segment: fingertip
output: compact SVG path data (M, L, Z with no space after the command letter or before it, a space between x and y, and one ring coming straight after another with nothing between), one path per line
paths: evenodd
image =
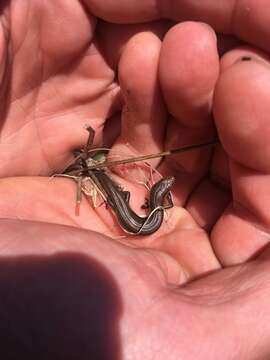
M119 78L122 90L130 93L136 91L143 91L146 85L150 86L150 77L156 77L151 68L156 65L160 52L161 42L157 35L146 31L134 35L127 43L120 59L119 66Z
M222 72L229 68L238 62L252 61L263 62L268 65L270 59L268 55L262 51L259 50L249 46L241 46L236 48L225 53L221 60L220 65L221 63L221 72Z
M130 156L137 154L144 154L154 152L158 152L161 150L164 136L164 129L166 118L166 110L163 102L158 79L158 67L161 44L159 37L150 31L142 31L131 38L125 46L120 59L119 66L119 81L125 102L124 109L122 113L122 120L121 135L113 148L113 152L123 153ZM150 164L155 164L159 161L154 161Z
M270 171L270 165L269 158L270 156L270 145L269 140L270 134L269 117L270 105L269 101L270 81L270 66L264 61L259 61L252 57L250 61L243 60L243 57L248 55L242 55L232 63L232 58L228 59L226 70L222 72L215 89L213 109L216 124L220 138L225 149L231 158L245 166L262 171ZM231 66L227 65L231 62Z
M217 48L217 41L215 33L208 25L197 22L184 22L176 25L168 31L164 39L161 51L160 64L159 71L163 93L170 113L182 122L189 126L199 126L204 125L206 120L209 120L213 90L219 73L219 60Z

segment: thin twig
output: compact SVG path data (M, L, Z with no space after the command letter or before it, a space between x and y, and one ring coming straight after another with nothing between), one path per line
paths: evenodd
M204 147L211 146L216 144L219 143L219 139L213 139L213 140L205 143L195 144L170 150L168 150L158 153L145 155L119 160L110 161L106 161L102 163L98 163L84 168L83 170L92 170L105 168L107 167L111 167L119 165L124 164L135 162L144 161L150 159L163 157L175 154L189 151ZM81 173L82 170L74 170L71 174L76 175L77 173Z

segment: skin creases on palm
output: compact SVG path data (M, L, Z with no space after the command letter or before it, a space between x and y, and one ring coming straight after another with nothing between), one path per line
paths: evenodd
M56 170L69 160L71 151L82 146L88 138L84 128L89 118L97 133L97 145L102 142L102 130L105 120L122 108L119 99L119 86L115 81L114 71L107 63L95 43L88 45L92 35L88 18L81 15L78 20L70 19L68 26L71 22L78 27L76 37L71 35L62 42L62 35L67 33L61 30L61 36L56 36L56 29L52 38L47 33L39 32L35 26L35 16L39 10L33 8L34 13L26 19L16 22L23 27L14 29L14 43L19 45L24 35L26 37L17 51L15 61L12 62L12 93L4 99L9 110L2 121L0 157L2 168L0 211L2 217L25 219L72 225L105 233L118 238L123 235L111 213L103 207L93 210L87 200L83 199L79 216L75 215L76 184L66 179L49 179L38 175L47 175ZM128 237L128 241L139 246L156 247L179 258L178 244L175 252L175 243L181 234L195 237L194 247L198 247L198 242L203 249L202 253L209 252L210 257L214 259L207 234L196 223L190 214L180 206L168 211L168 216L159 232L139 242L133 237ZM35 39L45 36L44 41L33 42L33 34ZM131 186L132 200L137 197ZM160 117L164 119L164 112L160 109ZM39 48L39 43L43 43L42 53ZM42 10L42 14L46 20L46 11ZM18 16L22 16L23 12L18 10ZM33 53L42 54L33 58ZM28 28L26 36L22 30ZM53 39L53 42L46 42L47 39ZM177 183L176 190L181 187ZM188 251L185 244L183 250ZM155 46L159 42L155 39Z
M105 60L96 43L91 42L94 35L95 19L88 15L79 1L72 4L62 4L62 23L55 22L51 15L60 9L52 1L41 5L36 1L14 2L13 6L4 13L0 30L8 32L5 36L0 31L0 69L2 74L0 101L1 110L0 155L1 166L0 171L0 177L38 175L48 175L62 167L70 158L72 149L81 147L86 140L87 135L84 129L89 121L96 130L96 138L97 144L102 142L102 131L105 120L115 113L119 107L119 86L115 81L115 73ZM72 23L74 32L67 31ZM42 23L36 21L42 17ZM10 23L10 17L15 21Z

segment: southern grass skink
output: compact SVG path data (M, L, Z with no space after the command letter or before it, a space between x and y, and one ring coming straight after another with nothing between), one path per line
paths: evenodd
M153 185L150 191L150 196L148 204L149 210L149 214L145 217L140 217L131 209L129 204L130 192L122 190L119 185L115 183L109 175L104 170L99 169L87 171L87 175L92 178L92 179L102 192L104 195L108 204L113 210L122 228L129 233L140 235L148 235L157 231L160 227L163 221L164 215L164 210L173 206L171 198L170 191L175 181L175 177L171 176L163 178ZM167 200L167 204L165 204L165 199Z

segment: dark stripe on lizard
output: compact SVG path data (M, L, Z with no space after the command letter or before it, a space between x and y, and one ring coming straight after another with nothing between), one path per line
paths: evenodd
M175 181L173 176L166 177L154 184L150 191L149 208L149 214L145 217L140 217L130 208L129 203L130 194L128 191L124 191L108 176L104 170L96 169L98 170L91 170L86 172L88 174L106 197L108 205L113 209L122 228L127 232L140 235L148 235L157 231L160 227L163 221L165 208L169 208L173 206L170 195L170 191ZM164 204L165 199L167 199L168 204Z

